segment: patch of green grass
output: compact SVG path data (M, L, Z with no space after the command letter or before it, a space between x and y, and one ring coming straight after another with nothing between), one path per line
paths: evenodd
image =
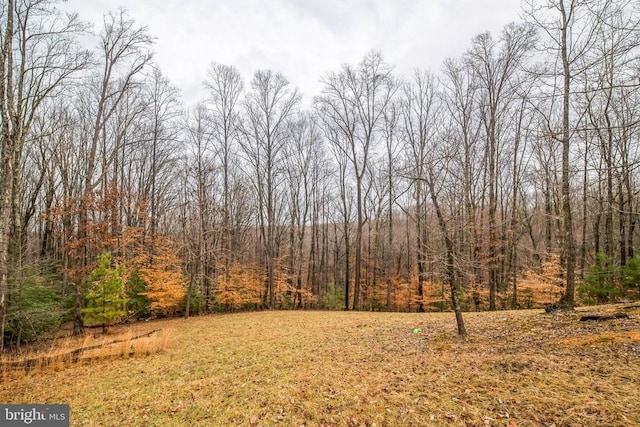
M596 346L584 345L588 336L601 336L611 330L620 335L640 329L637 312L627 319L583 325L577 321L578 314L548 316L536 311L469 313L465 317L470 336L464 340L457 337L452 313L412 314L392 313L287 311L234 314L155 322L147 327L171 329L171 338L165 351L145 357L111 361L89 366L74 366L65 370L4 379L0 387L0 401L7 403L70 403L72 425L77 426L213 426L237 425L246 426L410 426L473 425L484 426L595 425L628 426L640 425L640 397L636 391L640 380L640 346L633 339L598 341Z

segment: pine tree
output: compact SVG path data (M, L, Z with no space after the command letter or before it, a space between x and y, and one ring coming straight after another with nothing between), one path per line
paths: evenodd
M103 328L103 332L106 332L106 327L112 324L125 315L125 307L127 300L125 293L124 266L111 267L111 253L104 251L98 259L98 266L92 271L88 277L89 285L89 291L85 298L86 307L82 309L86 321L90 324L101 324Z
M596 256L595 264L585 273L584 282L579 289L584 298L585 302L590 303L604 304L610 302L623 295L623 291L618 285L619 267L613 264L611 260L606 254L599 252Z
M127 298L128 296L127 309L128 313L138 319L150 317L150 308L151 302L146 294L147 290L147 283L142 279L140 271L138 269L134 269L129 275L127 281Z

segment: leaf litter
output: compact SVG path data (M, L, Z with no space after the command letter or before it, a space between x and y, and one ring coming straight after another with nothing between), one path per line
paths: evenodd
M267 312L211 316L163 322L174 331L174 338L165 352L140 359L110 361L99 366L77 366L58 372L5 379L0 386L0 401L8 403L45 402L71 404L71 425L220 426L546 426L640 426L640 307L628 311L628 319L615 319L604 322L579 322L580 315L595 310L606 314L620 308L607 306L545 315L541 310L481 313L464 313L469 337L457 337L453 313Z

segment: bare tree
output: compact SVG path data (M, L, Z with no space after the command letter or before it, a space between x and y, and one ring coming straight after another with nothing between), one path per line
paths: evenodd
M269 308L275 308L275 286L276 260L278 253L279 226L282 203L282 164L288 136L287 132L288 122L297 112L301 98L297 89L291 90L288 81L283 75L267 70L255 71L251 84L251 90L247 95L245 105L246 117L241 140L241 146L247 160L251 166L251 176L258 200L260 236L266 259L267 276L266 301Z
M498 175L497 170L501 149L501 132L506 127L504 121L510 119L507 115L509 105L517 94L516 90L520 87L516 74L533 45L534 37L533 27L526 24L509 24L503 31L499 40L495 42L489 33L480 34L473 39L471 48L464 57L478 80L477 85L479 98L479 105L487 143L488 189L488 216L489 246L487 263L489 292L489 310L496 310L496 295L499 278L499 254L501 250L498 235L498 225L496 216L498 205Z
M425 180L427 176L427 163L430 147L435 137L436 123L439 116L438 112L439 108L438 93L435 77L430 73L416 71L412 81L403 85L402 112L402 123L401 134L404 141L404 146L408 178L411 180L414 209L413 218L415 225L415 238L419 304L418 311L424 311L423 299L424 295L424 283L427 276L427 268L428 264L427 255L428 234L427 213L427 192L425 188Z
M338 218L332 217L334 224L334 283L339 283L339 260L343 258L343 279L345 294L344 309L349 310L352 306L350 303L351 281L351 270L352 266L351 259L351 241L352 239L351 224L353 220L353 189L349 178L348 167L348 159L344 154L341 148L344 142L344 135L337 129L325 122L324 131L326 137L330 144L330 149L337 164L338 194L339 202L336 209L340 215L340 224L342 228L342 236L339 244L338 235ZM344 252L341 257L340 250L342 244L344 247Z
M16 229L21 229L19 214L20 176L24 143L29 134L34 119L47 99L57 95L68 79L88 65L89 54L78 47L75 35L84 32L86 28L76 15L64 15L56 9L53 1L21 1L7 0L1 2L0 28L0 102L2 159L0 165L0 352L4 346L4 335L8 266L8 254L11 223L13 219Z
M444 67L444 74L441 79L443 88L441 96L445 110L443 119L448 125L449 136L459 148L459 154L452 159L460 171L463 209L462 210L461 236L462 244L460 261L466 260L473 305L476 310L480 310L481 304L479 285L483 280L481 227L482 205L485 193L483 179L487 157L481 143L481 134L482 122L478 113L478 83L468 63L454 59L446 59Z
M148 99L149 129L149 139L151 144L150 185L150 235L153 240L156 235L160 213L158 207L161 196L166 191L158 191L161 187L158 182L159 175L163 168L168 166L169 155L171 151L171 146L177 139L177 127L175 122L180 113L178 101L179 92L162 73L158 67L153 67L149 81L146 87Z
M205 306L208 311L211 307L213 302L213 273L216 267L212 248L214 212L216 207L212 192L216 189L215 180L216 167L212 126L212 122L207 107L203 104L198 104L190 117L187 117L184 129L185 141L190 151L186 157L187 180L192 183L192 191L195 195L191 208L195 213L196 220L194 242L196 247L193 252L195 258L192 264L192 272L197 278L198 285L205 298Z
M238 69L233 66L212 63L207 71L207 78L204 85L209 89L209 99L207 105L210 109L212 118L213 134L217 144L216 151L221 164L223 179L222 191L223 203L222 233L220 258L226 280L229 280L230 264L232 256L232 245L231 206L232 170L234 159L234 150L237 146L239 127L239 104L243 89L243 82Z
M557 78L561 79L558 98L560 98L560 125L551 122L553 115L548 112L544 115L547 119L547 130L553 138L559 141L562 147L561 164L562 171L561 186L563 229L563 244L565 256L566 278L565 291L560 301L560 305L572 308L575 304L575 288L576 244L574 234L574 224L571 199L571 179L572 117L571 105L572 81L591 65L585 57L592 47L595 39L595 29L593 17L588 11L589 2L585 0L545 0L539 3L529 0L525 12L534 25L545 33L545 49L553 54L558 61L551 61L552 64L559 64L560 69L543 70L543 74L552 78L554 92L549 106L550 112L557 112L558 108L555 91Z
M627 233L631 225L629 219L632 209L628 202L634 197L629 192L630 184L627 179L631 174L629 168L629 132L632 128L624 117L627 104L623 98L631 99L634 84L632 67L637 61L640 42L640 24L638 20L638 7L627 1L609 1L588 6L596 21L595 41L590 53L586 58L586 62L591 66L585 70L585 76L583 80L585 117L584 123L585 131L581 133L598 141L598 148L603 166L600 179L604 184L604 194L601 202L604 219L604 252L609 260L625 266L629 254Z
M99 60L101 69L93 75L94 90L93 99L90 105L93 123L87 135L89 145L86 155L86 166L84 178L83 200L90 200L97 184L102 183L107 171L104 167L96 177L100 142L106 143L104 133L108 123L131 88L137 84L136 78L150 62L152 55L150 48L153 38L148 35L146 27L136 27L134 20L128 17L126 10L121 9L114 13L110 13L104 16L104 26L99 36L100 55ZM74 333L83 334L82 295L82 284L78 279L76 286ZM88 225L88 212L84 209L80 209L78 238L81 242L86 242ZM81 248L78 261L81 266L85 266L90 255L89 247L84 243ZM106 160L110 163L113 159L113 154L117 152L117 146Z
M360 304L360 288L361 282L363 229L365 222L364 196L365 188L364 180L372 151L379 142L380 128L386 110L398 87L390 66L384 62L380 53L374 52L367 55L355 69L345 64L339 74L331 73L324 77L322 94L315 99L325 126L331 126L340 140L329 139L348 160L355 180L357 223L356 221L354 276L354 293L353 308L357 310Z
M528 92L531 87L523 82L521 97L510 116L514 127L512 135L513 139L511 166L511 194L510 215L506 242L508 253L508 263L511 271L506 274L511 283L512 294L511 305L513 309L519 308L518 297L518 276L520 272L518 268L519 254L518 244L523 234L522 218L523 206L523 185L525 173L529 168L532 156L528 147L531 139L531 135L534 131L533 120L535 115L528 104Z
M402 112L400 101L389 103L389 108L385 111L383 123L383 134L385 143L384 168L383 179L385 179L386 189L386 210L387 208L386 227L387 231L385 244L382 249L382 258L384 263L385 279L387 287L386 305L388 310L392 310L392 296L394 256L394 214L396 203L401 190L397 188L397 180L396 178L400 165L401 144L399 143L400 127L400 123ZM424 311L421 298L419 305L419 311ZM422 289L419 288L419 296L422 297Z
M293 307L302 308L303 271L304 261L303 257L308 225L313 207L313 195L318 184L313 178L318 174L317 169L322 160L323 155L321 134L319 128L310 115L302 115L299 119L289 125L290 141L286 148L286 171L289 188L288 197L290 224L289 242L290 281L296 291Z
M449 285L451 304L455 314L458 334L462 336L466 335L466 330L459 300L459 278L458 269L456 263L456 253L449 225L440 202L440 191L442 188L442 183L447 181L443 177L448 174L447 168L450 157L445 148L444 152L438 152L438 146L433 146L430 155L424 180L428 188L432 204L436 214L438 224L445 244L446 254L445 264L447 280ZM438 181L435 180L438 175Z

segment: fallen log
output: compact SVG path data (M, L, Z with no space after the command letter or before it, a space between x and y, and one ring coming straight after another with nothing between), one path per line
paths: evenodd
M612 320L616 319L629 318L629 316L627 313L617 312L619 313L607 314L593 314L583 315L580 319L580 321L601 321Z

